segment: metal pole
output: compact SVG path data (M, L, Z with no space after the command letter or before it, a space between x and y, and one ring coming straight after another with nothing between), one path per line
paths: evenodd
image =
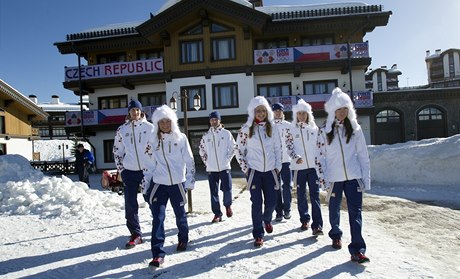
M350 92L350 97L353 103L355 102L354 99L353 90L352 73L352 66L351 55L350 44L348 40L347 43L347 49L348 67L349 76Z
M82 86L81 67L81 57L79 53L77 53L78 59L78 73L79 87L80 105L80 110L81 116L80 114L81 120L81 137L84 138L84 126L83 107L83 102L82 93L83 89Z
M188 104L188 95L186 90L182 90L180 96L181 94L180 98L182 102L182 107L184 110L184 132L190 145L188 130L188 120L187 116ZM192 200L192 191L190 188L187 192L188 206L188 213L192 213L193 209Z

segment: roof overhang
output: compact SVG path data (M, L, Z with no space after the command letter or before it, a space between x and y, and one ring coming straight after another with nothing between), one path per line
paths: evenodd
M0 96L2 96L6 104L10 105L16 102L20 104L24 111L28 116L29 120L35 119L37 120L46 119L49 115L28 98L22 94L14 88L2 80L0 78Z

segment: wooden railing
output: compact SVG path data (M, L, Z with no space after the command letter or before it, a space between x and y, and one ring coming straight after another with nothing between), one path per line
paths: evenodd
M31 166L42 171L43 173L50 174L71 174L75 173L75 162L70 162L68 160L64 161L31 161Z

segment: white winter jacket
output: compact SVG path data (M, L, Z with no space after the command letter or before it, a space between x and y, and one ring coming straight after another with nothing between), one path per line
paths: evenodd
M142 158L148 139L152 137L154 126L144 118L139 119L141 120L128 121L119 127L116 132L113 149L115 163L119 173L126 169L133 171L143 170L144 166L144 163L141 158Z
M218 172L231 169L231 161L234 155L235 151L235 141L230 131L227 130L220 125L216 128L212 127L202 136L199 147L199 153L202 160L206 167L206 172Z
M236 145L236 152L235 154L239 164L243 172L246 173L248 169L253 169L262 172L272 171L276 169L280 171L282 166L281 157L281 141L276 126L272 124L272 135L270 138L266 133L266 127L265 122L257 124L254 123L254 133L250 139L249 136L249 126L245 125L243 126L238 134Z
M195 170L195 166L192 152L186 136L182 133L176 134L171 133L167 134L161 133L162 138L158 141L156 135L149 140L146 147L146 155L145 159L147 168L144 171L144 178L142 187L145 195L150 185L151 180L156 184L171 185L185 183L185 189L194 189L195 179L194 180Z
M336 124L334 131L334 138L331 144L327 144L327 137L324 126L319 130L318 141L319 154L317 164L317 173L320 180L324 179L326 187L329 187L330 183L339 182L356 179L358 180L362 179L364 189L368 190L371 188L370 181L370 162L367 147L363 133L360 126L355 129L350 139L349 143L346 143L345 129L342 124Z
M274 122L278 129L279 135L282 142L282 163L286 163L291 161L291 159L288 154L287 151L285 142L286 128L287 130L290 126L290 122L287 121L283 119L275 119Z
M317 142L318 136L318 127L315 125L308 125L308 123L300 122L292 123L286 131L285 140L288 155L291 159L290 170L300 170L312 168L316 168L315 160L318 154ZM297 164L298 158L303 160L302 164Z

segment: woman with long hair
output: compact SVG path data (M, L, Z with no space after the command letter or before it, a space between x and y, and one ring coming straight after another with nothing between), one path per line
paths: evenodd
M272 215L275 209L279 186L278 175L281 168L281 141L276 127L273 122L274 118L273 113L266 99L261 96L257 96L250 101L248 108L248 120L242 127L238 133L236 145L236 158L242 170L246 175L251 196L252 205L251 209L253 228L252 233L255 240L253 245L260 248L263 244L264 228L267 233L273 233L272 219Z
M147 166L144 172L143 190L144 198L149 204L152 214L152 219L151 250L153 259L149 264L149 269L155 269L163 264L166 253L163 248L165 240L164 220L165 220L167 202L170 200L176 219L178 243L176 248L177 252L186 251L189 239L189 229L185 210L186 198L186 191L194 188L195 180L195 167L193 155L186 135L180 132L178 125L178 120L174 111L165 104L155 110L152 117L152 121L155 127L153 135L149 140L145 151L146 155Z
M333 90L331 98L325 104L325 109L328 115L326 123L319 131L318 142L319 153L317 163L317 170L321 186L328 190L329 204L329 219L331 226L329 236L332 240L332 247L339 250L342 246L340 223L340 211L343 193L345 193L347 203L351 237L351 242L348 246L352 261L361 263L368 262L369 258L365 256L366 244L362 236L362 206L363 192L370 189L370 162L365 139L361 127L358 123L356 113L352 101L348 95L337 88Z

